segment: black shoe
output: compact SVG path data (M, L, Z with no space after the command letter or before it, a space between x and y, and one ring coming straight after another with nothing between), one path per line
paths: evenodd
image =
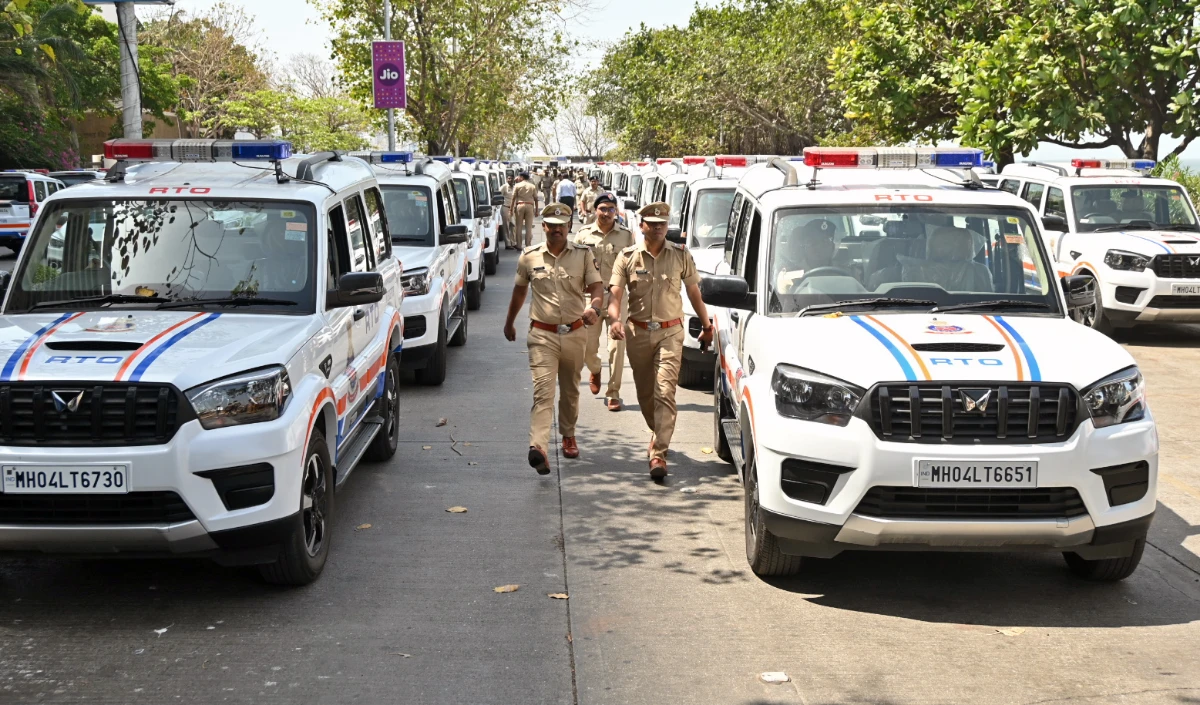
M530 466L534 468L539 475L546 475L550 474L550 470L546 454L539 448L532 446L529 449L528 459Z

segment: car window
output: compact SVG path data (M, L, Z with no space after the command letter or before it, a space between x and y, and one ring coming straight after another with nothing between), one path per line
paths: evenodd
M743 217L743 223L749 223L747 228L744 263L741 270L742 274L748 285L750 291L756 291L757 266L759 251L759 238L762 220L759 210L755 208L752 213L752 217Z
M336 206L328 212L329 227L327 232L328 248L327 259L331 275L329 285L331 290L337 288L337 282L341 275L353 271L350 261L350 251L348 245L345 217L342 206ZM332 307L327 305L327 309Z
M40 203L40 202L44 201L47 195L46 190L46 183L41 181L34 181L35 192L36 201Z
M1070 189L1077 231L1083 232L1107 229L1146 229L1169 226L1176 230L1200 230L1196 216L1183 190L1178 185L1140 184L1101 184L1076 185Z
M0 176L0 201L13 201L21 203L28 203L29 199L29 191L26 179L22 176Z
M681 207L684 195L687 185L684 180L671 184L669 196L667 201L670 208L669 222L668 226L672 228L680 226L681 220Z
M688 205L694 212L691 224L692 231L689 235L690 245L704 249L720 246L725 242L730 218L731 205L734 199L734 190L711 188L697 193L694 206Z
M490 203L490 196L487 183L485 176L481 174L473 175L473 182L475 189L475 199L477 206L483 206Z
M1054 187L1049 187L1047 194L1045 208L1045 215L1055 215L1066 218L1066 209L1064 192L1060 188Z
M740 212L744 199L740 193L735 196L729 216L726 232L725 249L725 261L732 267L734 262L733 255L735 240Z
M473 217L471 202L470 188L466 179L453 178L451 181L454 190L457 207L458 215L460 219L469 219Z
M734 238L734 246L732 268L734 273L739 274L744 274L743 266L744 262L748 231L748 224L751 219L751 205L748 200L744 200L742 206L742 213L738 219Z
M367 236L364 230L364 213L360 198L355 195L344 200L347 231L352 259L352 270L359 272L371 271L375 268L367 241Z
M999 184L999 189L1006 191L1014 195L1017 195L1019 190L1020 185L1019 181L1011 179L1004 179Z
M1040 210L1042 198L1045 188L1043 184L1035 182L1027 182L1020 197L1025 200L1035 207L1034 208Z
M366 204L374 245L376 261L379 262L391 256L391 246L389 222L386 215L382 197L378 189L373 187L365 190Z

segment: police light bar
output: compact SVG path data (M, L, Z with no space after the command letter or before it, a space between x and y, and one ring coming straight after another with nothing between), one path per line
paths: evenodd
M459 159L461 162L469 164L475 164L477 161L477 159L472 157L463 157Z
M620 165L624 166L628 166L632 164L631 163L630 161L622 161L621 160Z
M292 143L280 140L218 140L196 139L158 140L115 139L104 142L106 159L141 162L152 161L202 162L263 160L278 161L292 157Z
M689 156L685 156L682 160L683 165L696 165L705 164L709 159L709 157L696 155Z
M402 151L398 152L376 151L363 156L371 163L382 164L405 164L413 162L414 156L412 152Z
M1105 169L1122 169L1145 170L1152 169L1157 163L1153 160L1101 159L1073 159L1070 167L1078 169L1088 168Z
M451 164L455 161L455 157L449 156L433 156L431 160L446 164Z
M650 161L641 161L636 163L637 166L642 167L649 165Z
M934 168L969 168L982 166L983 150L970 148L926 148L883 147L879 148L804 148L804 162L806 166L816 168L911 169Z
M604 161L595 162L597 166L602 166L606 165L606 162Z
M765 163L771 159L772 155L717 155L715 158L715 165L719 167L746 167L758 163Z
M655 160L656 164L661 165L670 163L674 160L671 158L658 158Z

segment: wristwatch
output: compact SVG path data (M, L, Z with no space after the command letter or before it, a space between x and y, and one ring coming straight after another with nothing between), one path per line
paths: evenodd
M602 310L594 305L593 304L590 308L595 311L600 318L604 318L604 314L603 314Z

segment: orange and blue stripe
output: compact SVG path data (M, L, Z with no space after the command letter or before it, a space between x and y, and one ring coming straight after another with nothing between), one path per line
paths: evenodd
M160 346L148 354L137 366L129 377L129 381L134 382L139 381L151 365L165 352L200 328L221 317L222 313L211 313L175 334Z
M79 317L83 313L66 313L40 329L22 343L10 356L0 371L0 381L13 381L13 375L18 365L27 354L31 355L34 350L47 338L59 329L64 324ZM29 366L27 360L21 371Z

